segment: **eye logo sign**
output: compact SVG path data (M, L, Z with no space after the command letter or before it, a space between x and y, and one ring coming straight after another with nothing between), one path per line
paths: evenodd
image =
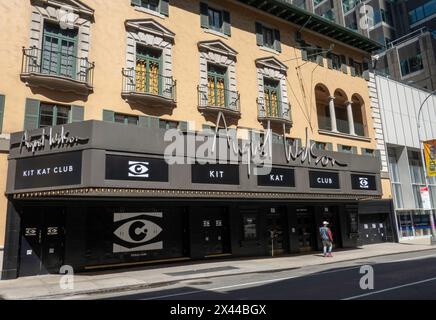
M147 162L143 162L129 161L129 171L128 176L130 177L145 178L149 178L149 163Z
M114 219L115 229L114 234L116 238L113 247L113 253L122 253L155 250L163 250L163 241L159 241L157 238L159 237L163 230L158 224L163 217L163 213L114 213Z
M369 189L369 179L367 178L360 177L359 180L360 184L360 188L365 189Z

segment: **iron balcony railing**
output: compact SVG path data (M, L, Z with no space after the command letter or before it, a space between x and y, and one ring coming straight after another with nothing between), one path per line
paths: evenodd
M226 109L237 112L240 112L240 96L239 92L225 89L209 87L210 86L197 86L198 96L198 104L200 108L203 108L210 107L208 108Z
M279 100L272 101L272 100L267 101L263 98L257 98L257 102L259 110L259 118L268 118L282 120L292 121L290 113L290 107L289 103L286 103Z
M95 65L86 58L81 58L74 55L44 49L40 49L36 47L32 47L30 48L23 48L22 74L34 74L49 75L61 77L84 83L91 87L93 84L93 73Z
M160 74L153 74L149 72L145 71L138 71L134 68L122 69L123 81L123 93L134 93L158 96L171 100L176 101L176 89L177 83L172 77L164 76Z

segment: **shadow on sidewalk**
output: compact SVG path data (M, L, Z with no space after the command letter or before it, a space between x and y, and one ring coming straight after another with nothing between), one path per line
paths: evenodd
M267 263L270 261L286 258L297 258L307 256L307 257L312 256L323 258L323 254L318 251L310 251L312 252L307 252L295 254L287 254L273 257L261 256L239 257L225 257L207 258L204 260L187 260L182 262L178 261L161 263L146 262L141 266L132 266L112 267L108 266L108 268L91 271L80 271L79 274L85 276L93 276L115 274L140 271L154 270L166 268L185 267L194 267L192 274L196 273L213 272L223 270L217 270L227 267L223 264L228 263L234 269L240 269L234 266L239 262L244 262L254 260L262 260ZM354 248L336 249L334 253L355 251L365 249L361 247ZM221 267L206 268L213 263L220 263ZM294 269L296 268L289 267L289 269Z

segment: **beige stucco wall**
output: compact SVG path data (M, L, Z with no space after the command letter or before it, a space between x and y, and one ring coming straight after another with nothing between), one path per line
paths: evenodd
M0 94L6 94L5 120L3 126L4 134L23 130L25 99L32 98L44 101L85 106L85 119L102 119L102 110L107 109L124 113L142 115L153 115L156 111L148 109L134 110L121 97L122 78L121 71L125 66L126 54L126 31L124 23L127 19L153 19L175 33L175 43L173 49L173 75L177 82L177 105L172 115L163 115L164 119L191 121L195 123L198 131L206 121L197 109L197 86L199 82L199 53L197 45L199 41L219 39L238 52L236 68L238 90L241 95L241 118L237 124L241 127L259 129L263 128L257 119L258 109L256 102L257 94L257 85L255 59L273 56L288 65L288 92L294 124L290 132L291 137L304 138L305 127L311 128L311 139L319 141L332 142L336 148L337 144L357 146L359 151L363 148L376 149L369 101L367 84L364 79L344 74L309 62L304 64L300 57L300 50L295 48L295 27L276 18L240 5L233 1L209 1L210 5L216 4L231 12L232 34L228 39L207 33L200 26L199 1L170 0L170 17L164 18L135 10L130 4L130 0L109 1L105 0L82 0L95 10L95 22L91 25L90 60L96 63L94 74L94 93L90 94L85 100L75 95L28 88L20 79L22 47L29 47L31 16L30 0L0 1L0 30L8 30L0 32L0 61L3 81L0 82ZM314 90L317 83L325 84L331 94L337 89L342 89L350 99L355 92L362 97L366 106L366 119L370 141L362 141L318 134L318 129ZM281 30L282 53L276 54L262 50L256 45L255 24L256 20ZM353 57L356 61L362 61L363 53L336 43L334 53ZM304 39L309 43L328 48L332 42L328 39L323 39L316 35L303 32ZM2 234L6 209L5 202L3 198L0 202L0 247L4 238ZM6 156L2 154L0 158L0 171L6 173ZM0 177L0 190L4 190L5 173ZM383 183L384 189L388 187L388 183ZM387 197L390 192L384 192Z

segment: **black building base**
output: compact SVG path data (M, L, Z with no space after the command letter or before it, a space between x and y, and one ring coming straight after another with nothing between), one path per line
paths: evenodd
M94 201L77 199L61 201L9 201L8 226L2 279L11 279L19 277L59 272L61 266L70 266L77 272L120 267L138 266L143 263L158 263L193 259L197 260L221 257L276 256L290 254L323 250L318 229L326 219L330 222L336 248L352 248L358 246L358 202L277 203L277 201L229 201L217 200L203 201L173 200L164 201L115 199Z

